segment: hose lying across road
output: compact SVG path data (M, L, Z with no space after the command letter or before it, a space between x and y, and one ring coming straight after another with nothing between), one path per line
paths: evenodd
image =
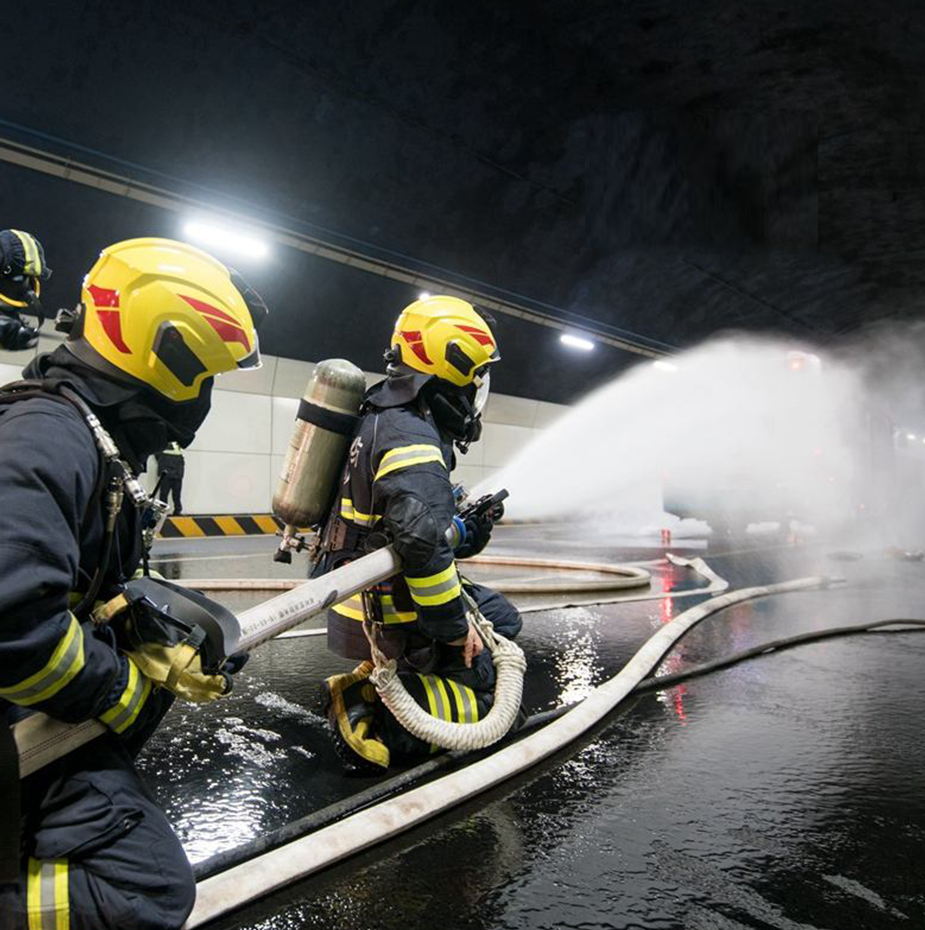
M552 755L594 727L645 679L680 638L704 618L728 606L751 599L791 591L829 587L831 578L811 577L793 581L730 592L693 607L656 631L617 675L594 690L581 704L575 706L541 729L443 777L384 801L200 882L197 888L197 901L185 927L190 930L265 895L420 824L442 812L484 792Z
M506 566L546 570L553 569L563 574L559 581L502 579L490 582L492 589L504 594L523 593L547 593L621 590L648 586L651 581L651 574L643 568L629 565L615 565L597 562L581 562L545 559L479 555L466 560L464 565ZM204 579L184 579L183 584L188 587L209 592L290 590L303 582L299 579L261 578L246 579L234 578L208 578ZM569 572L593 572L599 574L601 578L576 580L567 578Z
M340 820L462 761L473 758L471 753L464 751L452 751L430 759L341 800L272 831L266 832L246 843L224 851L194 865L193 870L198 881L253 859L268 851ZM663 690L685 681L723 670L741 662L831 638L856 635L925 632L925 619L891 619L882 621L818 630L772 641L669 675L647 677L635 688L633 694ZM575 705L563 705L551 710L530 715L519 730L509 735L508 740L515 740L565 714Z

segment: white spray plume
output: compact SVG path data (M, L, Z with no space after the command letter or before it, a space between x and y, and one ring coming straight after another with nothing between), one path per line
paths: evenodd
M729 337L711 341L672 358L669 366L643 362L585 398L533 441L477 491L507 487L511 493L508 515L523 519L598 517L626 531L646 532L664 523L661 494L702 501L703 495L716 494L750 507L751 519L782 519L789 513L801 521L849 520L859 504L859 435L865 407L859 376L843 364L808 353L795 352L793 343L744 337Z

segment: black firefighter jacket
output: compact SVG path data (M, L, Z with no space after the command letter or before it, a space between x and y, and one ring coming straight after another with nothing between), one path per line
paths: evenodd
M40 711L70 723L96 717L116 732L128 736L140 722L151 693L150 683L127 657L117 651L111 632L80 621L70 610L77 599L73 592L86 592L100 557L104 526L103 506L96 491L100 462L93 436L79 412L70 405L46 398L33 398L0 407L0 535L0 720L9 723L30 711ZM139 565L141 546L137 512L127 500L123 503L100 598L115 594L114 585L131 576Z
M357 537L383 530L403 562L402 575L377 586L374 593L384 624L401 624L403 629L419 631L429 638L444 643L466 636L468 625L454 553L445 536L456 510L449 475L455 463L452 442L443 438L425 402L415 392L416 383L406 384L384 381L367 392L367 409L354 436L335 504L338 515ZM328 646L344 655L350 627L358 628L363 616L362 600L358 596L334 606ZM363 552L355 546L331 553L325 564L326 571Z

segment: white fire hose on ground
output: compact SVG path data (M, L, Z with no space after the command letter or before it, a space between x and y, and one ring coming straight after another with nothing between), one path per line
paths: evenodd
M361 851L400 834L504 782L564 748L590 730L629 695L638 684L655 670L669 649L693 626L721 609L747 600L787 592L827 587L839 579L812 577L771 585L748 588L719 595L680 614L664 626L660 627L614 677L595 688L584 701L541 729L450 774L382 802L197 883L197 902L183 929L191 930Z

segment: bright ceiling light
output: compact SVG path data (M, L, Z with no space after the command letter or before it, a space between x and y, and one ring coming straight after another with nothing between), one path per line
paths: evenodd
M915 434L913 433L907 433L906 436L907 440L913 441L917 438Z
M584 351L590 351L594 349L595 345L593 341L567 333L560 336L561 343L567 346Z
M664 359L658 359L652 363L653 367L661 371L674 372L678 370L677 365Z
M418 299L423 301L429 299L431 296L430 292L426 291L423 291L418 294Z
M229 252L256 259L266 258L269 253L268 243L247 230L226 225L220 221L207 221L191 220L184 224L184 234L187 239L219 251Z

